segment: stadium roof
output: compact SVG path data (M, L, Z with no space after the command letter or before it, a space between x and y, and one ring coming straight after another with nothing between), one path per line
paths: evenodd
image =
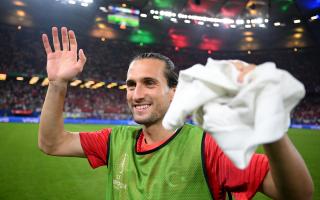
M47 32L51 26L67 26L79 33L101 38L126 40L141 44L167 44L179 48L190 47L214 51L240 51L291 48L299 48L319 46L320 36L320 21L319 17L320 3L315 0L189 0L174 1L170 0L62 0L2 0L0 10L0 22L7 24L24 27L31 27Z

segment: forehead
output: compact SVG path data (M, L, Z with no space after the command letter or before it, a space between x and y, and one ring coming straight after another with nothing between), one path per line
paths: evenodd
M150 58L144 58L146 59L142 59L136 60L132 62L131 63L128 69L127 75L127 79L137 78L141 77L141 78L145 77L149 77L158 78L156 79L164 78L165 62L161 60Z

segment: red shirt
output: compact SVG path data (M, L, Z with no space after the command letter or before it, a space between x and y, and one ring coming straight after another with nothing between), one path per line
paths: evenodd
M269 169L269 164L266 156L261 154L255 154L252 159L249 165L245 170L241 170L235 167L229 159L224 154L210 134L205 134L204 151L205 167L208 179L210 189L215 199L225 199L226 191L231 191L235 199L239 200L251 199L257 191ZM92 168L96 168L102 166L107 165L107 146L110 133L112 129L108 128L96 132L80 133L80 139L82 147ZM168 138L165 140L155 144L149 145L144 142L143 134L140 134L137 146L137 151L140 152L147 151L155 148L165 142Z

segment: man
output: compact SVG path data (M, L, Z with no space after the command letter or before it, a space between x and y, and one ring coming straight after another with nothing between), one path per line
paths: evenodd
M64 130L63 125L63 108L68 82L74 78L82 70L86 60L83 50L77 51L77 42L73 31L68 31L64 26L61 30L62 40L62 50L60 46L57 27L52 27L54 52L51 48L46 34L42 36L43 42L47 55L47 70L49 81L49 85L42 111L39 130L39 148L48 155L65 156L87 157L93 168L108 165L107 199L225 199L226 194L232 192L235 199L251 199L258 190L274 199L311 199L313 192L313 183L303 160L286 135L276 142L263 146L267 156L255 154L247 170L238 170L224 155L211 136L195 126L185 125L174 132L166 131L162 125L163 118L173 98L177 82L177 78L173 71L174 65L169 59L159 54L151 53L138 56L130 64L127 74L127 101L135 121L143 126L142 128L121 126L92 133L71 133ZM236 65L240 72L239 81L253 68L244 69L239 61Z

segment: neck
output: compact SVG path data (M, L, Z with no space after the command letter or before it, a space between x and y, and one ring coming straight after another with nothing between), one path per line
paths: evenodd
M143 125L143 132L146 142L149 144L155 143L163 140L167 138L173 134L175 132L173 131L169 131L165 129L162 125L162 122L158 123L157 123L150 125Z

